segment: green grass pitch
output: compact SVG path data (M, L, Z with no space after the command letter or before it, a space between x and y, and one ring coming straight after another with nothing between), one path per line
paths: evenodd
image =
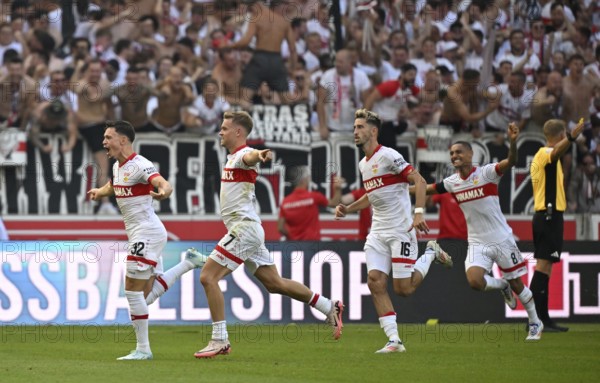
M150 336L154 357L153 361L115 361L116 357L123 356L136 346L130 326L108 327L84 326L0 326L0 381L13 383L52 382L259 382L450 382L596 382L600 380L600 324L571 324L569 333L546 333L539 342L525 343L524 324L514 324L444 324L432 326L417 324L399 324L400 332L407 349L405 354L375 355L374 351L384 345L386 339L378 325L346 325L340 342L330 341L328 328L323 325L230 324L229 328L232 350L231 355L202 360L194 359L193 353L204 346L210 336L210 326L150 326Z

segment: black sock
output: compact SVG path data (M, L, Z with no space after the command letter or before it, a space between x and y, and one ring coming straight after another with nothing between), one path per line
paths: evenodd
M532 291L537 313L539 318L544 322L549 321L548 300L549 280L549 276L539 271L535 271L530 285L530 290Z

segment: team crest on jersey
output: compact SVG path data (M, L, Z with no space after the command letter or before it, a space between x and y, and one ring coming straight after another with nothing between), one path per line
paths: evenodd
M377 164L373 164L372 167L372 173L375 174L378 172L378 164L376 163Z
M478 176L474 176L473 179L473 184L476 185L479 183L479 178Z
M129 179L129 176L132 174L130 173L125 172L124 175L123 179L126 183Z

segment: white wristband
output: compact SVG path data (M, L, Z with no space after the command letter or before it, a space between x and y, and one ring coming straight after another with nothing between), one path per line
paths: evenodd
M416 207L414 210L414 214L424 214L424 208L422 207Z

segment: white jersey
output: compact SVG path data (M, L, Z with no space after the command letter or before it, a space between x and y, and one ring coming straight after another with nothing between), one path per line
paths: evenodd
M116 162L113 166L113 177L111 181L117 201L123 217L127 234L130 240L142 234L163 235L166 237L166 229L154 211L152 204L152 198L149 192L153 190L151 183L152 179L160 175L156 170L154 164L144 157L134 153L123 163Z
M522 95L518 97L513 97L509 90L508 84L501 84L497 87L500 93L500 101L498 107L486 117L485 122L492 127L498 129L506 130L511 121L517 121L530 118L531 116L531 107L532 101L537 89L530 90L525 87Z
M220 205L221 215L225 225L229 231L236 223L243 221L249 221L262 222L256 212L254 205L256 199L255 192L255 185L258 174L258 165L250 166L246 165L243 160L244 155L254 149L244 145L227 156L227 161L223 170L221 179L220 200Z
M498 185L502 175L499 171L497 162L480 167L474 167L468 177L464 179L457 173L443 180L443 186L447 192L452 193L464 213L467 224L469 243L489 244L502 242L512 235L512 230L508 224L500 208L498 193ZM440 183L436 188L440 192Z
M411 202L408 189L408 181L407 176L414 169L398 152L393 149L379 145L371 157L365 157L360 161L359 166L362 175L364 187L373 210L371 233L408 232L412 224L411 209Z

